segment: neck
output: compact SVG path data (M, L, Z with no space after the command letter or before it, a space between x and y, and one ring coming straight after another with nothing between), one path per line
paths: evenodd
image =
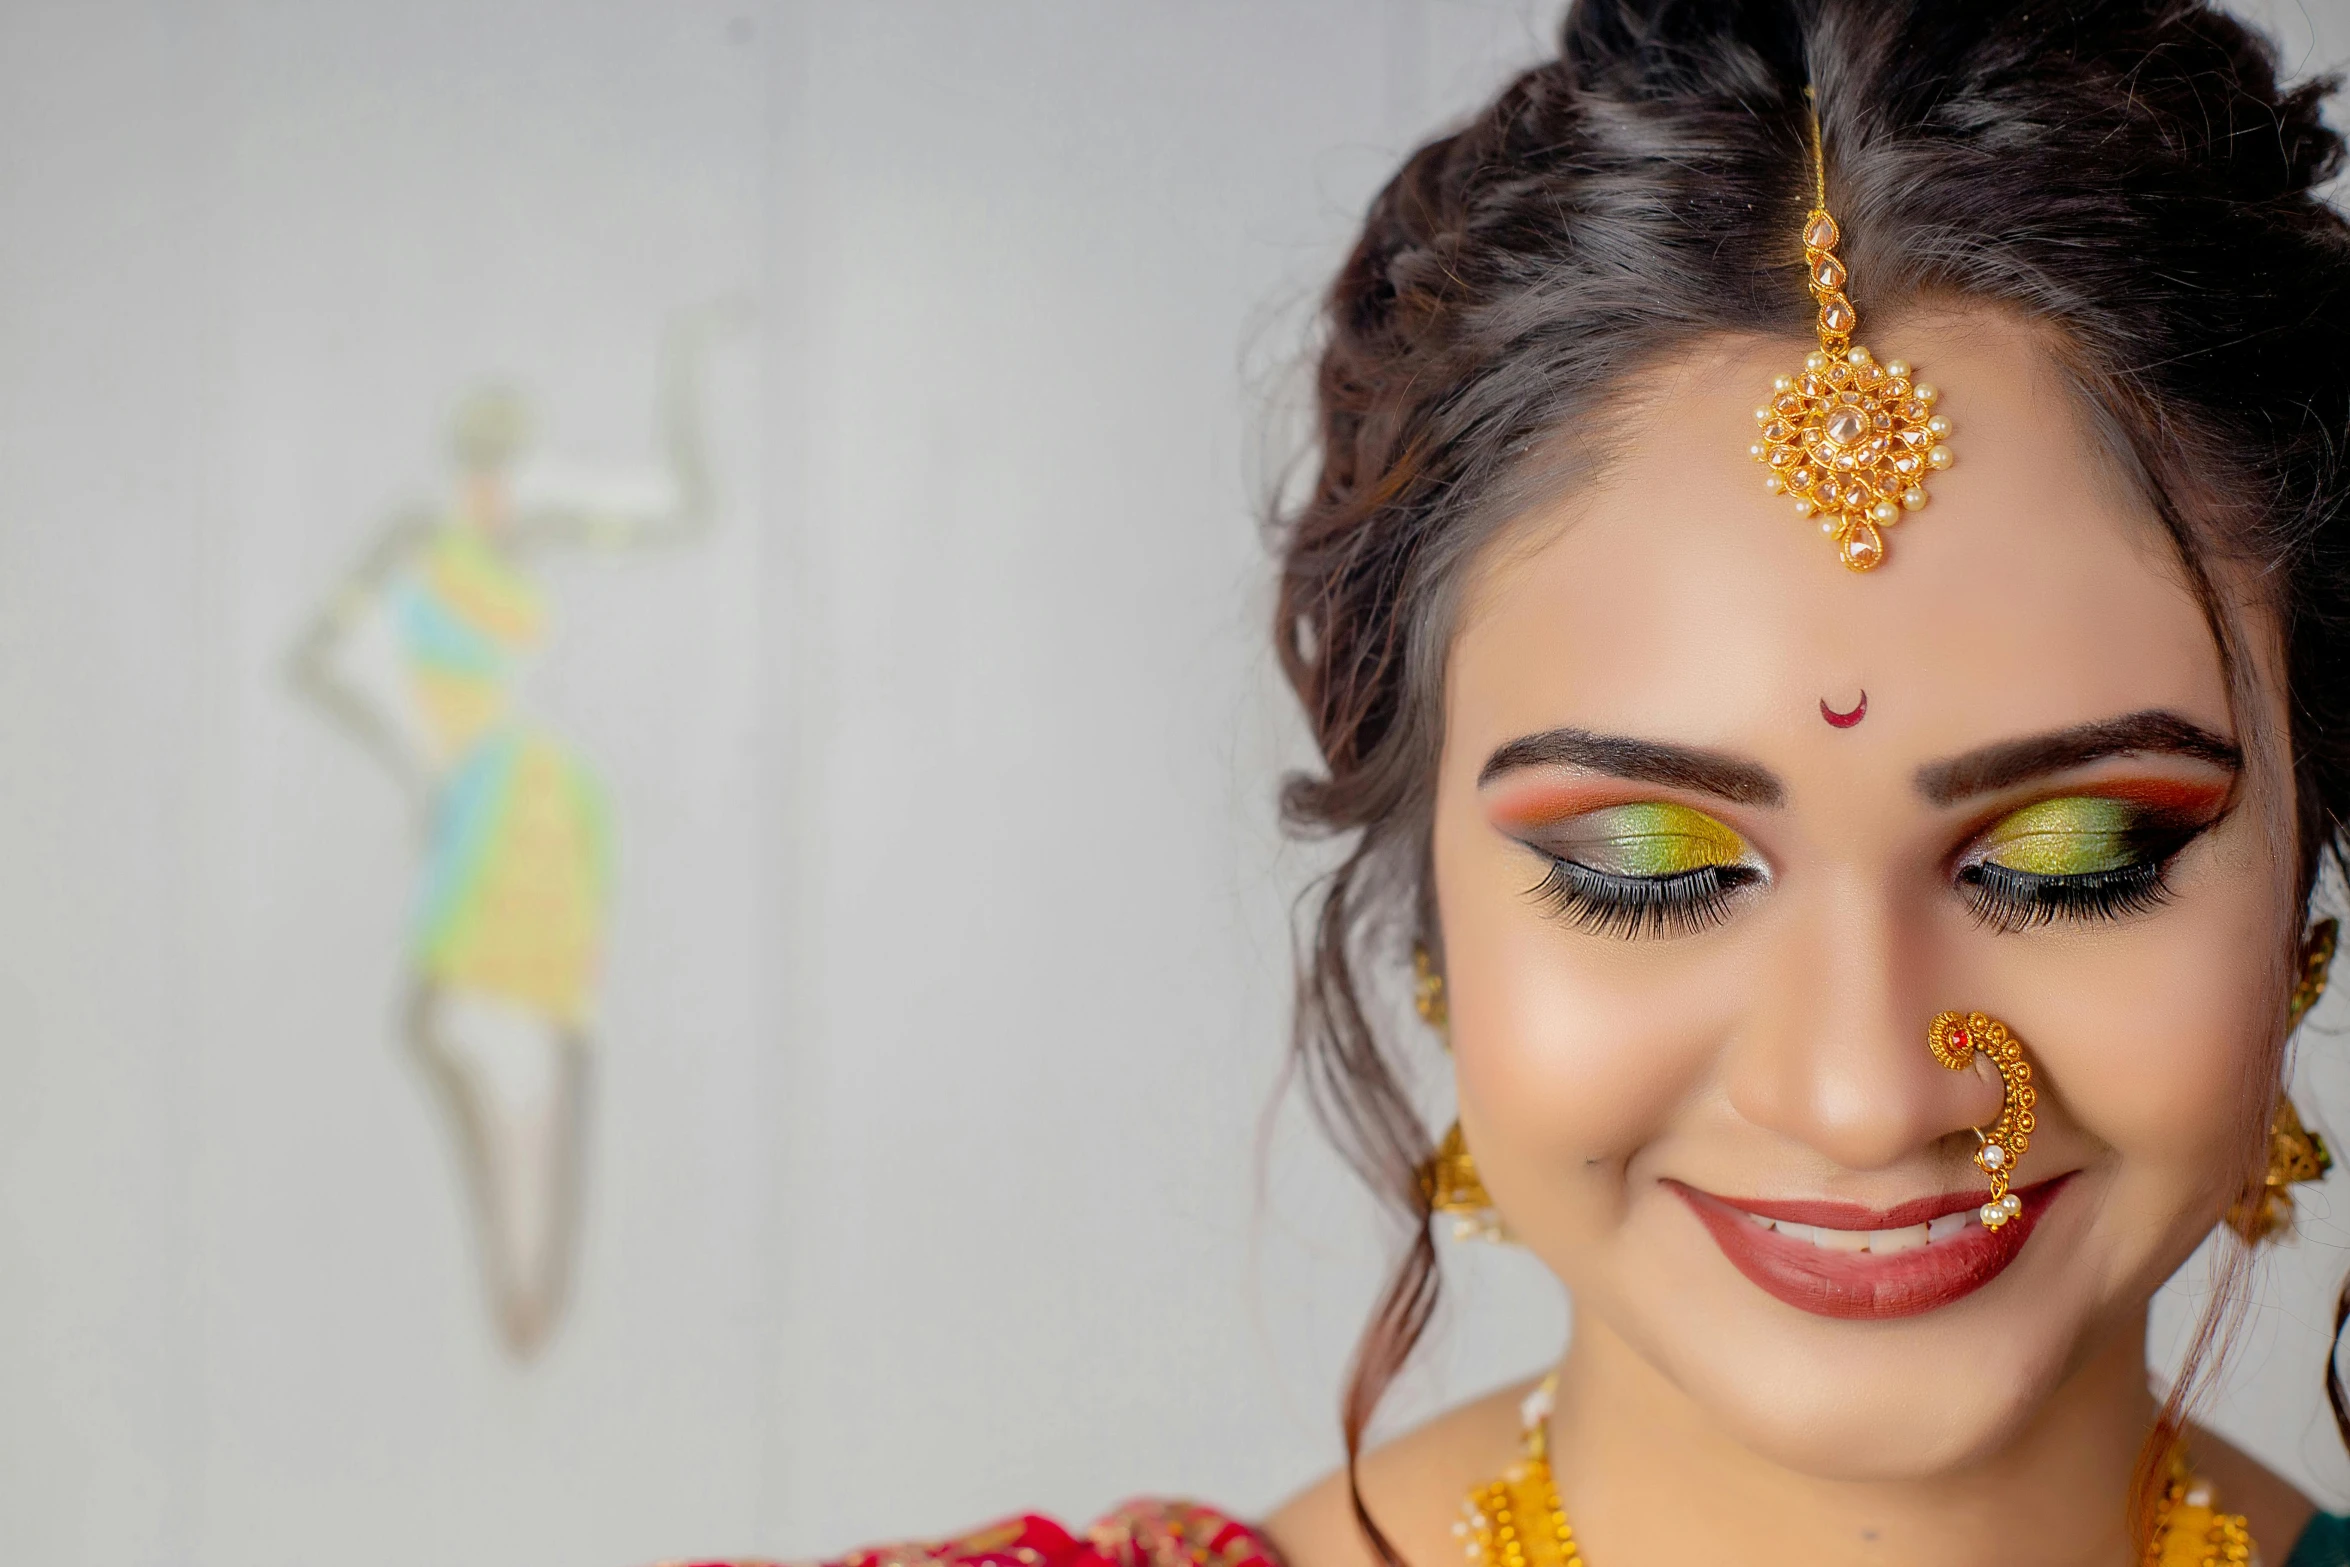
M2126 1512L2136 1465L2156 1410L2147 1388L2142 1321L2073 1372L2028 1427L1996 1453L1952 1472L1921 1479L1825 1480L1786 1468L1742 1445L1604 1324L1588 1318L1577 1323L1551 1426L1552 1459L1563 1504L1591 1562L1665 1564L1735 1561L1755 1567L1886 1567L1976 1567L1989 1560L2029 1567L2082 1567L2133 1561Z

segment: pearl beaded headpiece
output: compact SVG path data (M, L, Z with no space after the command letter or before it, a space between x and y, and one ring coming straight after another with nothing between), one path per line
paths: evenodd
M1913 378L1910 365L1898 359L1878 363L1867 348L1852 341L1858 315L1846 292L1848 269L1835 253L1841 232L1826 208L1824 166L1817 113L1809 121L1815 197L1802 234L1810 290L1819 303L1818 349L1807 356L1801 373L1776 377L1770 402L1755 411L1761 435L1749 451L1768 468L1766 490L1791 497L1798 517L1816 518L1846 567L1858 573L1876 568L1886 557L1884 531L1927 503L1926 476L1951 465L1948 420L1935 411L1937 389Z

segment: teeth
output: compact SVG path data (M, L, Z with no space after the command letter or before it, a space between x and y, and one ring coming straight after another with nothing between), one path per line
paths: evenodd
M1979 1211L1970 1210L1946 1215L1923 1224L1875 1231L1840 1230L1785 1221L1775 1221L1749 1211L1746 1216L1759 1227L1774 1230L1782 1235L1828 1251L1895 1254L1954 1239L1970 1225L1981 1223Z
M1925 1223L1913 1226L1869 1232L1867 1238L1867 1248L1871 1253L1888 1254L1923 1248L1929 1243L1929 1228Z

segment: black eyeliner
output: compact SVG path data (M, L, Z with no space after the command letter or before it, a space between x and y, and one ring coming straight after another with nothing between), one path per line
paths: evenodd
M2101 922L2121 920L2159 908L2170 900L2169 870L2186 848L2226 817L2226 812L2199 820L2168 812L2153 813L2123 834L2125 843L2140 856L2127 864L2091 872L2058 875L2021 871L1983 859L1962 865L1955 878L1979 924L1998 933L2012 933L2065 920Z
M1552 913L1589 933L1632 939L1680 936L1711 928L1727 918L1737 893L1761 880L1761 871L1743 864L1710 865L1665 876L1626 876L1602 871L1547 852L1548 870L1528 895L1548 905Z

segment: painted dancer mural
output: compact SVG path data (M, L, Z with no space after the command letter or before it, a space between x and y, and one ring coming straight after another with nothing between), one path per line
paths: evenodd
M682 317L666 339L658 406L660 472L596 477L526 460L528 408L512 388L486 385L463 398L453 425L455 484L445 504L398 513L299 639L291 659L296 687L408 789L422 825L423 846L407 937L405 1032L452 1123L470 1196L486 1286L504 1342L525 1357L546 1340L566 1301L577 1229L604 916L611 883L612 833L604 794L589 764L525 706L520 680L549 635L550 612L529 567L547 550L680 543L705 531L713 508L700 419L699 383L708 348L742 313L725 305Z

